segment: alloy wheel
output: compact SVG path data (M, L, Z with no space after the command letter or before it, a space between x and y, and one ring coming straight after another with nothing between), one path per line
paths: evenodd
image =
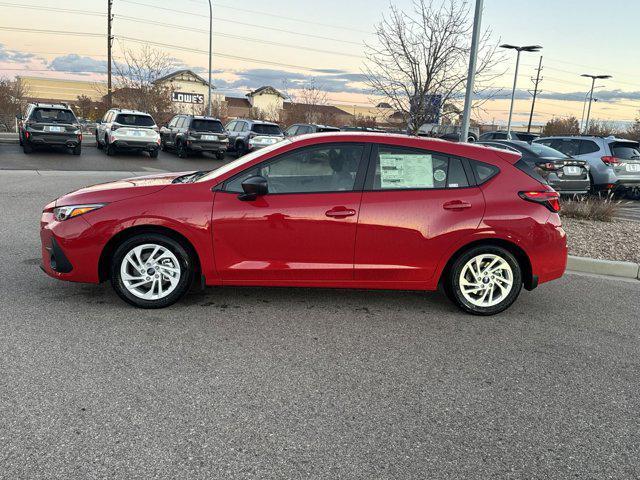
M120 266L121 279L127 291L136 297L145 300L157 300L165 298L175 290L179 283L182 273L180 264L175 254L165 246L149 243L133 247L124 257Z
M468 260L461 270L459 278L460 291L465 299L474 306L483 308L492 307L501 303L508 297L513 288L514 278L512 269L508 262L500 256L493 254L480 254Z

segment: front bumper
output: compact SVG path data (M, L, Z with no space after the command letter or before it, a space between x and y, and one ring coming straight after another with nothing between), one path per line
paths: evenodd
M26 141L29 145L36 146L63 146L71 148L80 145L82 140L80 135L73 133L43 132L29 131Z
M96 236L94 228L81 216L62 222L56 221L52 212L45 211L42 215L40 227L41 249L41 268L48 275L57 279L75 282L94 283L99 283L98 267L100 253L104 247L102 239Z

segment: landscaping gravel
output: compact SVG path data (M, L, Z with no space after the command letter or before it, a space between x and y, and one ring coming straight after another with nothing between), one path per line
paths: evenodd
M569 218L562 218L563 227L567 233L569 250L569 254L577 256L611 260L628 261L640 264L640 223L636 222L622 221L604 222L580 220Z

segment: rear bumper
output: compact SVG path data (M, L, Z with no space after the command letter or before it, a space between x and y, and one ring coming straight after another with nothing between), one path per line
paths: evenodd
M226 152L228 147L228 142L209 142L195 141L189 140L191 141L187 141L187 146L191 151L196 152Z
M534 243L536 245L535 252L530 256L533 280L537 278L537 284L545 283L559 278L563 276L566 270L568 255L568 251L566 234L561 225L560 219L557 214L552 214L544 228L539 232L539 236Z
M144 141L136 140L116 140L111 142L111 145L117 149L126 150L134 150L147 151L151 152L159 149L159 144L155 142Z
M77 134L71 133L54 133L36 132L30 131L28 138L23 141L32 146L59 146L74 147L81 144L81 139Z

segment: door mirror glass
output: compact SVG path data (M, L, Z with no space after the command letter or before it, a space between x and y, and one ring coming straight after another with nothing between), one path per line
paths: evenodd
M267 179L261 176L252 176L242 182L242 188L244 193L240 194L238 198L244 201L250 201L254 200L258 197L268 194L268 184Z

